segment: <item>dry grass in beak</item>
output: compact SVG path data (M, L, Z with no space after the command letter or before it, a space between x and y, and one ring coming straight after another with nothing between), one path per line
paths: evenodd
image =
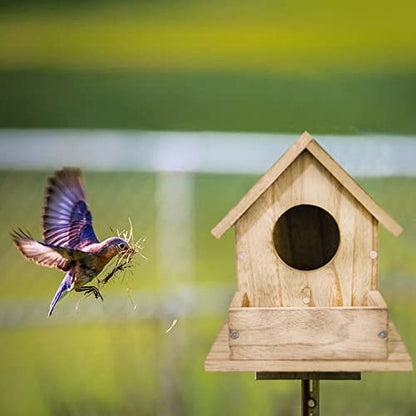
M124 240L129 244L129 248L121 252L115 257L115 261L112 265L111 271L107 273L105 277L101 280L99 280L99 283L106 284L111 279L118 273L126 270L134 265L134 257L137 253L141 257L146 259L146 257L141 253L144 247L145 238L134 241L133 232L133 226L129 217L130 231L117 231L117 235Z

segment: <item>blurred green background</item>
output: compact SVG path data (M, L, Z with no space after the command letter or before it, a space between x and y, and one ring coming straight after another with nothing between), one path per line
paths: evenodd
M392 2L268 1L146 1L66 0L4 1L0 7L0 128L60 128L274 132L350 134L369 133L416 134L416 36L414 30L415 3L403 1ZM2 272L0 279L0 413L7 415L159 415L300 414L300 389L297 382L255 382L250 374L219 374L203 372L203 361L225 317L235 284L232 232L217 242L208 231L232 207L258 178L252 175L195 174L192 178L194 189L192 227L195 262L192 278L179 275L173 266L171 275L160 264L159 193L159 173L128 172L85 172L87 194L98 236L105 239L116 228L128 228L128 216L132 219L136 237L146 237L145 257L132 272L103 288L104 304L72 293L58 305L54 318L46 319L47 307L62 274L27 263L13 247L7 232L17 225L40 236L40 212L46 180L51 171L0 171L0 239ZM406 230L397 240L382 229L380 236L380 286L395 322L412 356L416 353L416 287L416 178L408 177L357 178L365 188ZM414 415L416 411L416 379L413 373L366 374L361 382L322 382L322 415ZM179 321L169 334L165 334L173 319ZM182 300L189 308L177 309Z

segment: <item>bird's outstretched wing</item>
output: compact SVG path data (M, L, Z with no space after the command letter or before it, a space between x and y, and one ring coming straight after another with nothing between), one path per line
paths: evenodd
M81 248L93 243L99 243L92 226L92 217L87 205L83 188L81 181L81 173L79 169L75 168L64 168L56 173L55 176L49 179L49 184L46 194L43 218L43 236L44 242L48 245L58 246L62 248Z
M35 262L38 264L48 267L55 267L64 271L67 271L71 268L71 262L88 258L90 254L79 250L59 247L32 239L31 235L19 229L18 231L13 231L11 235L14 243L18 249L27 259Z

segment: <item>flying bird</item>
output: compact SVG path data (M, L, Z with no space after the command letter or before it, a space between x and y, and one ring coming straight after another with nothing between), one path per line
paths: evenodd
M66 273L49 307L48 316L52 314L57 302L72 290L86 294L94 294L95 298L104 300L96 286L87 284L98 276L105 266L112 258L125 252L129 249L128 242L118 237L111 237L101 242L96 237L92 224L92 217L87 204L81 178L81 171L77 168L64 168L51 177L46 191L45 204L42 217L43 241L34 240L30 234L19 229L11 233L14 243L18 249L27 259L47 267L54 267Z

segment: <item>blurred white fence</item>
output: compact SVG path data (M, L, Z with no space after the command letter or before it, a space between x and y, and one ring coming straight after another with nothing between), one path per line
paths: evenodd
M92 170L123 170L183 172L232 173L244 173L261 174L297 139L298 135L284 134L227 133L219 132L162 132L95 130L0 130L0 169L53 169L67 165L73 165ZM353 136L339 135L313 135L325 148L350 174L358 176L403 175L416 175L416 136L402 136L375 134Z

